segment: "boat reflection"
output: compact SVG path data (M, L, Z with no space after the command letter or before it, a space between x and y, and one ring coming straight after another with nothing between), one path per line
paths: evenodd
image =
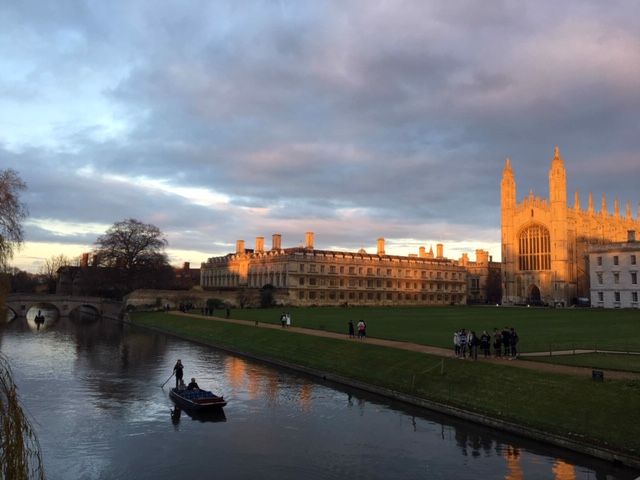
M38 331L47 329L57 322L59 318L58 310L53 308L48 308L44 306L36 306L31 308L30 308L26 315L27 326L33 331Z
M202 423L213 422L226 422L226 416L222 408L200 412L181 409L177 404L171 411L171 420L173 424L177 426L179 424L182 417L183 410L193 421L197 421Z

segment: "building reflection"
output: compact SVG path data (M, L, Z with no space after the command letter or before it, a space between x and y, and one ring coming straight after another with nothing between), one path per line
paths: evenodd
M237 357L229 356L225 360L225 367L226 373L230 386L233 390L240 390L245 382L247 366L243 359Z
M520 453L518 449L510 445L508 445L504 453L507 463L508 472L505 476L505 480L521 480L524 478L522 469L520 463Z
M554 464L552 471L553 471L555 480L576 480L576 476L575 467L559 459L557 459Z

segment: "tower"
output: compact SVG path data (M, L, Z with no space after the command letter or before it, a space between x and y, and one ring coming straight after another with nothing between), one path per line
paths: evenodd
M515 272L515 261L516 259L514 221L516 202L516 186L515 177L511 165L510 159L507 157L503 171L501 186L501 220L502 246L503 298L507 301L512 301L516 293L513 272Z
M555 302L563 301L568 297L567 285L569 281L569 267L567 205L566 171L558 147L556 146L549 174L550 227L551 247L551 270L554 276L552 280L552 294Z

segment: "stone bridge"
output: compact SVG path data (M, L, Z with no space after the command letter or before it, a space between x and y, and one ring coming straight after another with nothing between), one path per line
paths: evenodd
M57 309L60 316L67 316L75 309L81 307L86 307L94 309L100 315L119 318L122 307L122 302L98 297L89 297L48 294L10 294L6 300L6 306L18 317L25 317L28 311L33 307L45 307Z

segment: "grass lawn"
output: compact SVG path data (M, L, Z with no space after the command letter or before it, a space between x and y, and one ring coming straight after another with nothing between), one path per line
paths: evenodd
M365 320L369 336L451 348L453 333L458 328L474 329L479 336L485 328L490 334L494 327L515 326L520 338L519 349L524 352L559 350L578 348L640 351L640 310L566 309L503 307L348 307L288 308L295 326L346 333L348 320ZM282 309L235 309L230 312L232 318L278 323Z
M587 378L545 373L501 365L453 359L444 359L444 376L440 372L441 358L408 351L371 345L366 343L309 336L284 330L265 329L161 313L136 313L131 316L135 324L158 327L185 337L230 347L325 371L455 406L468 410L599 445L604 445L636 455L640 455L640 438L629 425L637 425L640 420L640 381L607 381L599 384ZM295 323L297 314L302 316L302 312L291 310Z
M597 353L590 353L588 354L562 355L539 357L522 357L523 359L532 361L594 368L636 372L640 372L640 355L613 354Z

